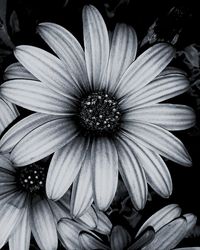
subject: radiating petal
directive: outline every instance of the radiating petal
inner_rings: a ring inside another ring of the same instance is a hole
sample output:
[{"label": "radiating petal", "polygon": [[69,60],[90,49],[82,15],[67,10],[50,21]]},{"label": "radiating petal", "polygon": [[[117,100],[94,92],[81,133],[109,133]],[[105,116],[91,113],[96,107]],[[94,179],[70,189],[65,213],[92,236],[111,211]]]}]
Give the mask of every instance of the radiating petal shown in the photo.
[{"label": "radiating petal", "polygon": [[54,23],[50,23],[46,22],[44,23],[40,23],[38,27],[38,32],[40,35],[51,48],[65,64],[67,69],[75,80],[76,78],[80,84],[84,84],[84,87],[86,87],[88,83],[88,81],[85,61],[84,54],[84,52],[81,46],[75,37],[63,27]]},{"label": "radiating petal", "polygon": [[17,188],[16,178],[15,173],[11,165],[10,161],[4,157],[0,157],[0,199],[7,194],[9,194],[16,190]]},{"label": "radiating petal", "polygon": [[16,119],[19,114],[19,113],[16,108],[13,104],[10,104],[5,100],[1,97],[0,98],[0,135],[8,125]]},{"label": "radiating petal", "polygon": [[[4,244],[5,244],[9,237],[20,221],[21,220],[25,210],[24,206],[25,202],[23,194],[18,196],[15,196],[15,200],[13,196],[12,204],[7,202],[7,203],[3,205],[1,205],[0,212],[0,226],[1,230],[0,237],[0,248],[2,248]],[[17,204],[18,206],[15,205]]]},{"label": "radiating petal", "polygon": [[190,233],[196,224],[197,220],[197,218],[194,214],[190,213],[186,213],[188,214],[184,214],[183,216],[186,220],[187,224],[187,231],[186,235],[190,234]]},{"label": "radiating petal", "polygon": [[99,89],[103,83],[105,72],[107,66],[109,54],[109,39],[107,29],[103,19],[101,15],[97,9],[90,5],[83,8],[83,33],[84,37],[85,57],[88,76],[92,88]]},{"label": "radiating petal", "polygon": [[97,226],[95,230],[96,231],[101,233],[102,234],[110,234],[110,232],[112,228],[112,224],[110,220],[107,215],[103,212],[99,210],[95,207],[94,206],[97,216],[98,220],[97,221]]},{"label": "radiating petal", "polygon": [[107,78],[106,80],[108,85],[108,89],[112,91],[115,87],[120,78],[128,67],[135,59],[136,54],[137,50],[137,37],[135,32],[133,28],[132,27],[125,24],[117,24],[114,31],[112,38],[111,45],[109,60],[107,71]]},{"label": "radiating petal", "polygon": [[145,107],[154,104],[161,102],[181,94],[185,92],[189,89],[189,82],[187,78],[182,74],[168,74],[170,75],[159,76],[142,88],[132,93],[131,97],[126,97],[121,104],[123,109],[128,109]]},{"label": "radiating petal", "polygon": [[181,218],[179,218],[175,220],[166,225],[159,230],[156,234],[154,239],[150,244],[143,248],[143,250],[161,250],[172,249],[184,238],[186,230],[186,223],[185,219]]},{"label": "radiating petal", "polygon": [[95,231],[97,226],[98,220],[97,215],[93,207],[90,207],[83,215],[76,219],[75,219],[77,222],[82,224],[88,228],[88,229],[93,230],[95,229]]},{"label": "radiating petal", "polygon": [[81,249],[79,238],[79,234],[83,229],[84,231],[84,227],[72,220],[68,219],[61,219],[58,223],[57,228],[59,236],[59,238],[61,242],[66,249]]},{"label": "radiating petal", "polygon": [[117,188],[118,178],[118,157],[116,148],[113,142],[108,138],[104,137],[93,140],[92,144],[91,155],[91,162],[93,174],[94,197],[97,207],[101,210],[106,210],[111,203],[114,197]]},{"label": "radiating petal", "polygon": [[16,47],[14,54],[21,64],[37,78],[42,82],[55,91],[69,98],[73,99],[73,95],[78,93],[78,89],[76,86],[77,84],[75,79],[72,79],[71,75],[67,72],[66,68],[62,62],[58,58],[51,54],[43,50],[36,47],[25,45],[21,45]]},{"label": "radiating petal", "polygon": [[90,151],[88,151],[86,155],[86,157],[84,161],[80,171],[73,184],[71,199],[71,210],[72,216],[78,217],[84,214],[85,211],[89,208],[93,201],[93,197],[92,178],[92,167],[90,157],[91,159]]},{"label": "radiating petal", "polygon": [[153,46],[140,55],[130,66],[124,74],[120,80],[116,88],[118,96],[123,97],[129,95],[131,100],[132,96],[132,93],[139,89],[140,89],[146,85],[162,72],[162,71],[169,63],[172,59],[174,55],[174,49],[169,45],[164,43],[160,43]]},{"label": "radiating petal", "polygon": [[15,79],[17,80],[6,81],[1,87],[1,92],[3,96],[11,102],[30,110],[37,112],[56,115],[65,115],[70,114],[73,110],[72,108],[73,102],[69,99],[53,91],[45,85],[38,81],[33,80]]},{"label": "radiating petal", "polygon": [[9,129],[3,136],[0,141],[0,148],[2,152],[10,152],[17,143],[26,135],[32,131],[39,126],[51,120],[55,119],[55,117],[36,113],[37,114],[33,114],[21,120]]},{"label": "radiating petal", "polygon": [[13,149],[11,153],[11,159],[16,166],[24,166],[30,164],[39,160],[49,155],[65,145],[74,138],[77,134],[75,126],[69,121],[65,118],[59,118],[55,117],[53,120],[51,116],[48,122],[41,124],[35,124],[35,128],[23,137]]},{"label": "radiating petal", "polygon": [[53,157],[50,164],[47,176],[46,185],[46,189],[47,195],[50,199],[57,200],[61,198],[64,195],[71,185],[76,177],[84,161],[87,150],[88,144],[85,138],[81,138],[77,137],[65,146],[56,152]]},{"label": "radiating petal", "polygon": [[177,218],[181,215],[181,211],[180,207],[176,204],[170,204],[161,209],[152,215],[140,228],[136,236],[136,237],[140,234],[150,226],[154,228],[155,232],[156,232],[161,228],[170,222]]},{"label": "radiating petal", "polygon": [[48,200],[49,206],[50,206],[56,222],[58,222],[60,219],[65,218],[70,218],[71,220],[71,217],[69,209],[68,209],[59,202],[55,202],[51,200]]},{"label": "radiating petal", "polygon": [[15,173],[15,168],[12,166],[12,162],[10,161],[10,157],[5,154],[1,154],[0,152],[0,167],[12,172]]},{"label": "radiating petal", "polygon": [[174,248],[174,250],[200,250],[200,247],[185,247],[183,248]]},{"label": "radiating petal", "polygon": [[35,239],[40,249],[49,250],[56,250],[57,248],[58,242],[56,226],[52,212],[47,200],[43,200],[37,197],[35,197],[32,202],[31,224],[31,228]]},{"label": "radiating petal", "polygon": [[135,155],[140,165],[144,170],[146,177],[147,181],[152,188],[160,195],[165,198],[169,197],[171,195],[172,191],[172,182],[170,174],[167,167],[165,163],[159,155],[148,149],[144,147],[141,147],[132,141],[131,143],[129,140],[129,144]]},{"label": "radiating petal", "polygon": [[182,130],[187,129],[195,125],[195,114],[192,108],[189,107],[184,105],[164,104],[156,104],[154,105],[150,105],[146,107],[133,109],[129,112],[125,113],[124,120],[139,120],[139,121],[152,123],[162,127],[168,130],[176,131],[177,130]]},{"label": "radiating petal", "polygon": [[7,80],[19,79],[23,79],[36,80],[38,79],[35,77],[18,62],[16,63],[14,63],[10,65],[5,69],[4,74],[4,78],[5,82]]},{"label": "radiating petal", "polygon": [[119,169],[121,176],[128,191],[131,199],[134,206],[137,210],[143,209],[147,200],[147,194],[148,192],[146,178],[144,172],[132,150],[130,145],[129,144],[129,140],[127,137],[125,140],[121,140],[119,137],[116,143],[116,144],[118,152],[120,165],[119,163]]},{"label": "radiating petal", "polygon": [[105,250],[109,250],[110,248],[104,244],[104,242],[97,236],[95,234],[83,231],[84,232],[81,232],[79,236],[79,240],[83,249],[92,250],[98,249]]},{"label": "radiating petal", "polygon": [[12,234],[12,235],[9,239],[9,249],[12,250],[29,250],[30,244],[31,231],[29,217],[29,211],[27,208],[23,216],[23,217]]},{"label": "radiating petal", "polygon": [[114,226],[112,230],[110,239],[111,243],[111,248],[112,250],[127,249],[127,248],[131,241],[131,237],[127,230],[121,226],[119,225],[115,226]]},{"label": "radiating petal", "polygon": [[191,166],[191,159],[186,149],[181,141],[172,134],[166,130],[162,128],[155,125],[145,123],[141,122],[127,122],[123,124],[123,126],[124,131],[122,133],[126,135],[129,138],[137,143],[142,145],[148,148],[154,152],[159,154],[181,165],[187,166]]}]

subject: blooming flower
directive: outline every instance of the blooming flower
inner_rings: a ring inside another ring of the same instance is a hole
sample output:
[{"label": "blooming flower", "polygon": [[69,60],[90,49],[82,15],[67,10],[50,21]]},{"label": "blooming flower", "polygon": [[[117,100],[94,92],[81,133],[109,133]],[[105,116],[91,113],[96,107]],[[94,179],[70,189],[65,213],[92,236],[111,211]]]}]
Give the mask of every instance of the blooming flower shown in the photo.
[{"label": "blooming flower", "polygon": [[[59,232],[61,223],[60,219],[65,218],[69,221],[66,227],[69,239],[73,239],[72,243],[68,240],[67,244],[72,246],[74,234],[79,230],[93,230],[98,227],[103,228],[100,232],[107,233],[109,230],[110,226],[108,218],[103,224],[103,227],[98,224],[99,216],[105,220],[105,216],[101,214],[99,215],[91,208],[82,216],[78,220],[73,220],[70,215],[68,194],[63,197],[60,201],[56,202],[48,200],[45,194],[45,181],[47,169],[44,162],[35,163],[30,166],[22,167],[15,169],[9,159],[5,155],[0,155],[0,216],[1,214],[0,221],[1,232],[0,239],[0,249],[9,239],[9,245],[10,249],[18,250],[29,249],[31,232],[32,232],[37,243],[41,249],[57,249],[58,240],[57,231]],[[73,228],[69,227],[72,223]]]},{"label": "blooming flower", "polygon": [[[16,166],[23,166],[35,162],[48,155],[54,153],[47,175],[46,189],[48,197],[55,200],[60,199],[73,183],[71,202],[72,213],[76,216],[80,216],[91,204],[94,200],[99,209],[106,210],[112,201],[116,191],[119,171],[129,192],[133,203],[136,209],[142,209],[145,205],[148,191],[147,182],[159,194],[164,197],[168,197],[172,191],[172,184],[170,174],[161,155],[181,165],[190,166],[191,160],[182,142],[169,132],[188,128],[194,125],[194,114],[190,107],[182,105],[174,105],[160,102],[173,97],[187,90],[189,85],[185,76],[181,71],[176,69],[164,70],[174,56],[174,49],[169,45],[164,43],[156,44],[144,52],[136,60],[137,46],[136,32],[126,24],[117,24],[110,41],[106,26],[98,10],[92,6],[86,6],[83,10],[83,24],[84,50],[72,34],[57,24],[49,23],[43,23],[39,25],[38,32],[45,41],[57,55],[57,57],[39,48],[31,46],[18,46],[15,51],[15,55],[19,63],[10,66],[6,72],[7,80],[1,88],[2,95],[10,101],[18,105],[36,112],[23,120],[13,129],[9,130],[0,142],[1,150],[6,152],[12,148],[11,157]],[[15,148],[11,145],[16,137],[19,141]]]},{"label": "blooming flower", "polygon": [[[196,223],[197,219],[195,215],[189,213],[187,214],[181,215],[181,210],[179,206],[175,204],[171,204],[161,209],[151,216],[142,226],[139,230],[135,237],[131,237],[130,233],[128,233],[126,229],[119,225],[114,227],[111,232],[110,238],[110,242],[108,244],[96,235],[89,232],[81,232],[79,236],[80,241],[82,245],[83,249],[110,249],[115,250],[122,249],[135,250],[139,249],[144,250],[163,250],[174,249],[180,242],[192,229]],[[188,248],[175,248],[178,249],[188,249],[199,250],[200,247],[192,247]]]}]

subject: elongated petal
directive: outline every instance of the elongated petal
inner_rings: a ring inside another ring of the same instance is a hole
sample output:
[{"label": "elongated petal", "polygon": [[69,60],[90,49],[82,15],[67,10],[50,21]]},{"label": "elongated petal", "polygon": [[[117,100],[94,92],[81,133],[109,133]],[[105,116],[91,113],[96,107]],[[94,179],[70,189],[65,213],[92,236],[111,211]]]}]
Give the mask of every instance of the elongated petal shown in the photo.
[{"label": "elongated petal", "polygon": [[82,231],[84,232],[81,232],[79,236],[79,240],[83,249],[92,250],[99,249],[104,250],[108,250],[110,249],[107,245],[106,246],[100,238],[92,233],[86,232]]},{"label": "elongated petal", "polygon": [[99,138],[92,142],[91,157],[91,164],[93,167],[93,178],[94,196],[97,207],[101,210],[106,210],[111,203],[114,197],[117,188],[118,176],[118,157],[116,148],[113,142],[105,137],[103,138]]},{"label": "elongated petal", "polygon": [[180,216],[181,212],[181,211],[180,207],[176,204],[170,204],[161,209],[155,213],[142,225],[137,234],[136,237],[148,227],[150,226],[154,228],[155,232],[156,232],[161,228],[167,224],[171,221]]},{"label": "elongated petal", "polygon": [[73,216],[78,217],[82,215],[89,207],[92,203],[93,201],[93,197],[92,178],[92,173],[91,156],[89,151],[88,150],[87,154],[80,171],[78,175],[73,184],[71,199],[71,212]]},{"label": "elongated petal", "polygon": [[57,233],[56,227],[53,215],[50,207],[47,201],[48,200],[38,200],[38,197],[33,200],[32,204],[31,223],[31,228],[35,239],[40,249],[49,250],[56,250],[58,242]]},{"label": "elongated petal", "polygon": [[103,212],[99,210],[95,207],[94,206],[97,216],[97,226],[95,230],[96,231],[100,232],[102,234],[109,234],[112,228],[112,224],[110,220],[107,215]]},{"label": "elongated petal", "polygon": [[50,164],[47,176],[46,185],[46,190],[47,194],[50,199],[57,200],[61,198],[66,192],[69,188],[76,177],[83,163],[87,149],[87,145],[88,145],[85,140],[85,138],[80,138],[78,137],[56,152],[53,157]]},{"label": "elongated petal", "polygon": [[124,118],[126,120],[138,120],[140,121],[152,123],[162,127],[168,130],[172,130],[174,131],[187,129],[195,125],[195,114],[192,108],[189,107],[184,105],[164,104],[156,104],[147,107],[139,108],[134,109],[126,114]]},{"label": "elongated petal", "polygon": [[90,207],[83,215],[76,219],[77,222],[80,223],[81,223],[89,229],[92,230],[96,229],[98,221],[97,215],[96,212],[93,207]]},{"label": "elongated petal", "polygon": [[72,108],[73,102],[67,98],[53,91],[45,85],[38,81],[31,80],[17,79],[18,80],[13,80],[5,82],[1,87],[1,92],[3,96],[11,102],[30,110],[37,112],[56,115],[66,115],[72,112]]},{"label": "elongated petal", "polygon": [[148,84],[151,81],[162,72],[162,71],[169,63],[172,59],[174,55],[174,49],[169,45],[164,43],[160,43],[153,46],[147,50],[136,59],[130,66],[124,74],[120,81],[119,82],[117,88],[117,94],[121,97],[122,97],[126,95],[130,95],[130,100],[131,98],[132,93]]},{"label": "elongated petal", "polygon": [[66,66],[67,71],[71,74],[74,79],[77,79],[80,84],[84,84],[84,87],[86,87],[88,83],[86,67],[84,56],[84,52],[81,46],[75,37],[69,32],[64,28],[59,25],[52,23],[44,22],[46,23],[40,23],[38,27],[38,32],[40,35],[51,48],[58,56],[64,63]]},{"label": "elongated petal", "polygon": [[29,250],[30,244],[31,231],[29,217],[30,216],[29,211],[27,208],[23,216],[23,217],[12,234],[12,235],[9,239],[9,249],[12,250]]},{"label": "elongated petal", "polygon": [[0,98],[0,135],[8,125],[16,119],[19,114],[15,106],[11,104],[7,104],[9,103],[1,97]]},{"label": "elongated petal", "polygon": [[35,124],[35,129],[31,131],[22,138],[14,148],[11,153],[11,160],[14,162],[15,166],[22,166],[30,164],[39,160],[49,155],[68,143],[70,141],[76,136],[76,129],[73,124],[72,124],[65,118],[54,118],[41,125]]},{"label": "elongated petal", "polygon": [[[0,239],[0,248],[2,248],[4,244],[5,244],[9,237],[20,221],[21,220],[25,210],[24,209],[24,205],[25,199],[24,201],[24,196],[19,195],[18,197],[17,195],[15,200],[13,200],[13,204],[9,203],[4,204],[3,207],[1,204],[0,215],[0,226],[1,230]],[[18,204],[18,208],[15,204],[14,203]]]},{"label": "elongated petal", "polygon": [[109,53],[109,39],[107,29],[103,19],[101,15],[98,10],[94,7],[90,5],[83,8],[83,30],[84,40],[85,56],[86,64],[88,75],[89,80],[92,88],[99,88],[103,82],[103,80],[108,61]]},{"label": "elongated petal", "polygon": [[159,230],[156,234],[154,239],[150,244],[143,248],[145,250],[161,250],[172,249],[184,238],[186,230],[186,221],[182,217],[171,222]]},{"label": "elongated petal", "polygon": [[122,104],[124,109],[128,108],[130,109],[133,108],[138,108],[147,106],[161,102],[176,96],[183,93],[189,89],[189,82],[187,78],[183,75],[181,74],[171,74],[169,75],[165,75],[161,77],[157,77],[156,79],[152,81],[141,89],[137,91],[132,94],[131,98],[128,97],[124,99]]},{"label": "elongated petal", "polygon": [[174,248],[174,250],[200,250],[200,247],[185,247],[183,248]]},{"label": "elongated petal", "polygon": [[7,80],[19,79],[23,79],[36,80],[38,79],[35,77],[18,62],[16,63],[14,63],[8,66],[4,72],[4,78],[5,82]]},{"label": "elongated petal", "polygon": [[73,94],[77,93],[78,89],[76,86],[77,85],[76,80],[72,79],[71,75],[67,72],[66,68],[62,62],[58,58],[51,54],[43,50],[36,47],[25,45],[21,45],[16,47],[14,53],[16,57],[23,66],[42,82],[55,91],[71,99]]},{"label": "elongated petal", "polygon": [[197,220],[197,218],[194,214],[190,213],[186,213],[188,214],[184,214],[183,216],[186,220],[187,224],[187,231],[186,235],[190,234],[191,230],[193,229],[196,224]]},{"label": "elongated petal", "polygon": [[159,154],[179,164],[186,166],[191,166],[191,159],[186,149],[181,141],[169,132],[166,130],[162,128],[155,125],[139,122],[127,122],[123,124],[124,128],[127,132],[124,132],[128,138],[148,148],[154,152]]},{"label": "elongated petal", "polygon": [[170,196],[172,192],[172,182],[170,174],[167,167],[165,163],[159,155],[144,147],[141,147],[133,142],[129,142],[130,147],[131,147],[135,154],[141,167],[143,168],[146,176],[147,181],[152,188],[161,196],[166,198]]},{"label": "elongated petal", "polygon": [[131,239],[130,235],[126,229],[121,226],[117,225],[118,226],[113,227],[110,240],[111,242],[111,248],[112,250],[127,249],[127,248],[131,241]]},{"label": "elongated petal", "polygon": [[11,162],[9,157],[6,157],[6,154],[0,154],[0,167],[9,171],[10,172],[15,173],[15,169],[12,165],[12,162]]},{"label": "elongated petal", "polygon": [[2,152],[10,152],[17,143],[26,135],[32,131],[39,126],[40,126],[45,123],[54,119],[55,119],[55,117],[36,113],[37,114],[33,114],[21,120],[9,129],[0,140],[0,148]]},{"label": "elongated petal", "polygon": [[145,175],[143,170],[140,166],[138,160],[135,156],[129,144],[129,140],[125,138],[125,141],[118,139],[116,143],[119,157],[119,170],[125,185],[128,191],[134,206],[137,210],[144,208],[147,198],[147,185]]},{"label": "elongated petal", "polygon": [[133,28],[125,24],[117,24],[114,31],[112,38],[111,47],[108,66],[107,73],[107,79],[108,89],[112,91],[115,87],[120,78],[128,67],[135,59],[136,54],[137,50],[137,37],[135,32]]},{"label": "elongated petal", "polygon": [[84,227],[77,223],[72,220],[67,219],[63,219],[59,221],[57,226],[59,237],[63,245],[66,249],[81,249],[79,238],[79,234],[83,229],[84,231]]}]

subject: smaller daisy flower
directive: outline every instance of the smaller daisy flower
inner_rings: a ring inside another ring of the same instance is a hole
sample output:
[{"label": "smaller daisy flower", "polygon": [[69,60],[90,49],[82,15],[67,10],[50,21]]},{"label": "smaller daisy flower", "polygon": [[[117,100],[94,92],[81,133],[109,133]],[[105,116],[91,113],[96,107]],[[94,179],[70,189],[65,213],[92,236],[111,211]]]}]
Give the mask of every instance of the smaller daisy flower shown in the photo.
[{"label": "smaller daisy flower", "polygon": [[[0,155],[0,226],[1,230],[0,239],[0,249],[8,240],[10,249],[15,250],[19,250],[29,249],[31,235],[31,231],[40,249],[48,250],[51,249],[57,249],[58,240],[57,229],[57,222],[59,222],[61,218],[67,218],[69,222],[82,230],[93,230],[98,227],[102,228],[101,232],[109,232],[110,224],[108,219],[106,220],[102,214],[98,215],[93,208],[89,208],[87,212],[77,220],[73,220],[70,214],[70,204],[69,206],[70,197],[68,193],[59,201],[55,202],[47,199],[45,192],[45,186],[47,171],[48,169],[47,162],[43,160],[29,166],[14,168],[13,165],[8,156]],[[73,238],[73,230],[68,229],[68,236]],[[99,219],[101,222],[97,227],[98,221]]]},{"label": "smaller daisy flower", "polygon": [[[79,239],[82,245],[83,249],[108,249],[117,250],[121,249],[136,250],[168,250],[174,249],[179,243],[192,229],[195,225],[197,220],[196,216],[190,213],[181,215],[181,210],[179,206],[175,204],[171,204],[161,209],[151,216],[141,227],[136,235],[137,236],[132,237],[131,233],[126,230],[123,226],[114,226],[112,230],[110,235],[109,240],[104,240],[98,236],[89,232],[80,232]],[[193,250],[200,249],[200,248],[192,247],[190,248],[179,248],[182,249],[189,249]]]}]

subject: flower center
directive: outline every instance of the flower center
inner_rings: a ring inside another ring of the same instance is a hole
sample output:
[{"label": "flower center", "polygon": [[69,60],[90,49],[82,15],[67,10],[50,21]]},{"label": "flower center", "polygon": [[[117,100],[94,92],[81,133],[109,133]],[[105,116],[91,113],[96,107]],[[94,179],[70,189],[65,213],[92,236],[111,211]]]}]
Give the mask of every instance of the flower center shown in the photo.
[{"label": "flower center", "polygon": [[47,170],[44,166],[40,166],[35,164],[30,165],[32,166],[22,167],[18,168],[18,181],[20,188],[30,193],[40,193],[45,191],[45,184],[47,172]]},{"label": "flower center", "polygon": [[115,98],[103,92],[96,92],[89,95],[81,101],[79,117],[80,119],[80,123],[84,130],[100,135],[110,133],[108,134],[115,132],[119,127],[121,119],[121,114],[118,103]]}]

